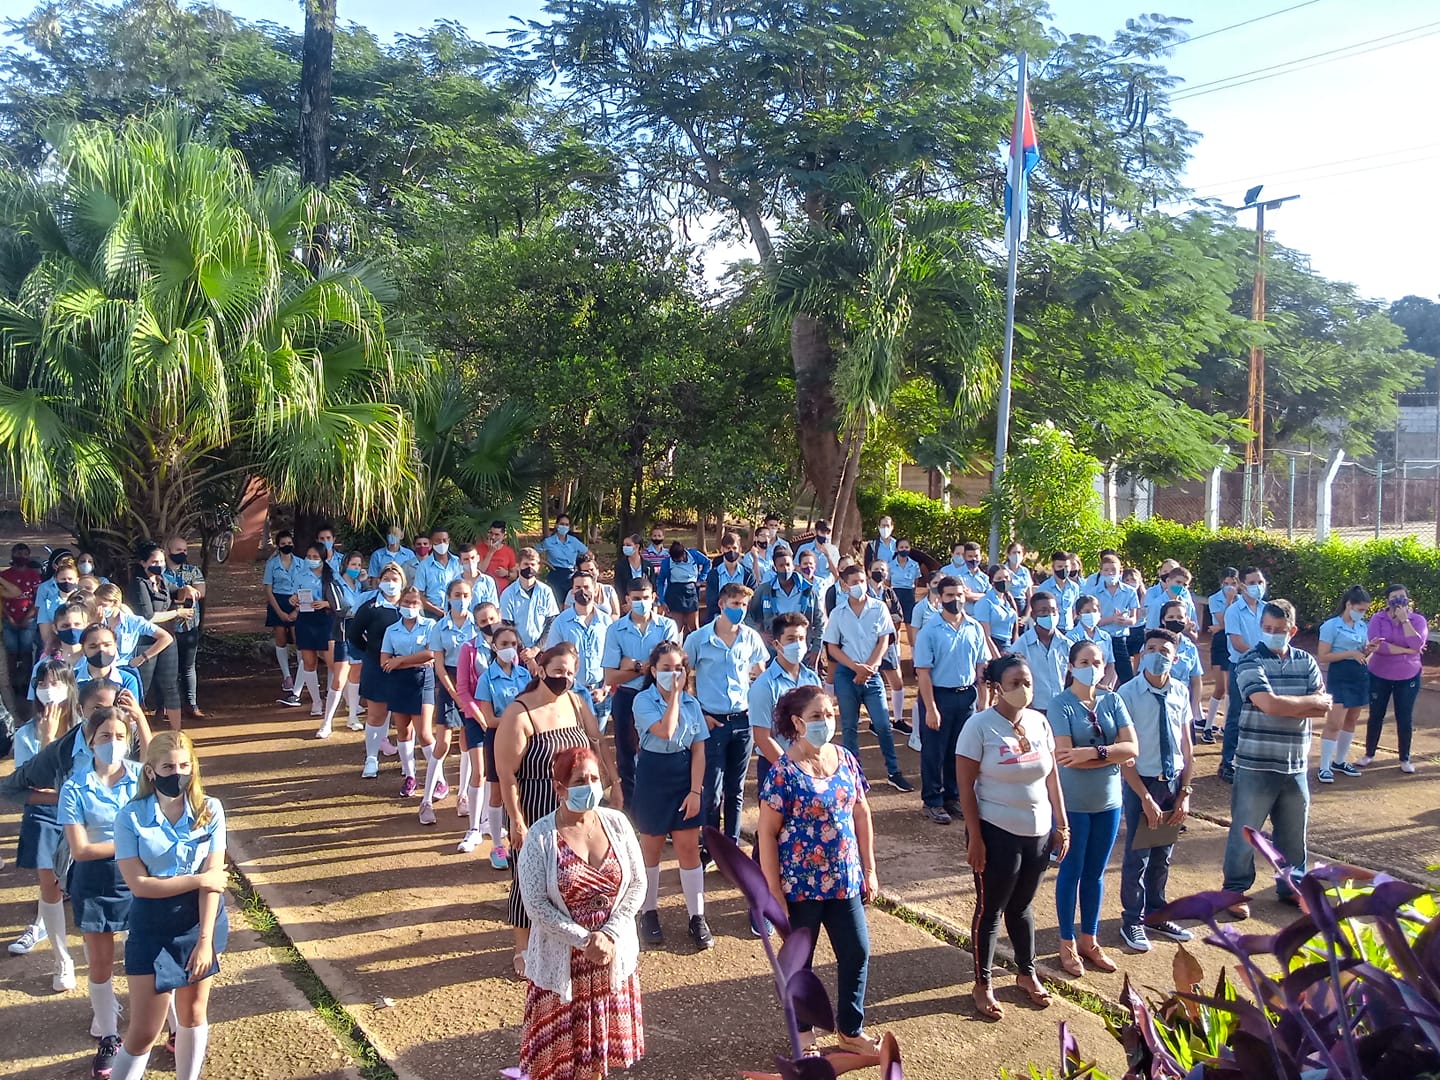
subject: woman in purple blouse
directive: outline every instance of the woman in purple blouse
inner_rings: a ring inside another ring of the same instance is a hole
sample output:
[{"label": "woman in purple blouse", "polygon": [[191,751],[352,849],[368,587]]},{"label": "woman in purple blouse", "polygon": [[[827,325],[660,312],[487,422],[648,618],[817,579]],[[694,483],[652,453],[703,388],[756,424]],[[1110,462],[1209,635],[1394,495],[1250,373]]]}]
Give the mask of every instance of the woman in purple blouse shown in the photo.
[{"label": "woman in purple blouse", "polygon": [[1407,587],[1395,583],[1386,589],[1386,608],[1370,619],[1368,635],[1375,648],[1369,659],[1371,691],[1365,755],[1356,762],[1361,766],[1372,764],[1377,750],[1386,712],[1393,696],[1401,771],[1408,774],[1416,771],[1410,757],[1414,706],[1419,692],[1423,652],[1428,639],[1428,624],[1426,618],[1412,609]]}]

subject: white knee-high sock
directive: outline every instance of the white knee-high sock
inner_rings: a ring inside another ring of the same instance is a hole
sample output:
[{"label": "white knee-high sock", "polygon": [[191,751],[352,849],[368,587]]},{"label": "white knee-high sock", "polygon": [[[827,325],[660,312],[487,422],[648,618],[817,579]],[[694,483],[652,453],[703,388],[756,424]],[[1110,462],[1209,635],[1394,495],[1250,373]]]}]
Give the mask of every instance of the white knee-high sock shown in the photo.
[{"label": "white knee-high sock", "polygon": [[359,714],[359,683],[347,682],[345,686],[345,694],[350,718],[357,718]]},{"label": "white knee-high sock", "polygon": [[438,774],[437,765],[437,760],[434,754],[433,745],[423,744],[421,748],[426,764],[423,800],[428,803],[432,800]]},{"label": "white knee-high sock", "polygon": [[1220,707],[1222,699],[1212,697],[1209,700],[1206,712],[1205,727],[1213,727],[1216,714]]},{"label": "white knee-high sock", "polygon": [[413,739],[402,741],[397,741],[402,775],[413,779],[416,774],[414,754],[415,744]]},{"label": "white knee-high sock", "polygon": [[88,982],[89,996],[95,1021],[93,1030],[103,1037],[109,1035],[118,1035],[119,1006],[114,991],[113,980],[108,980],[104,983]]},{"label": "white knee-high sock", "polygon": [[114,1060],[112,1067],[111,1080],[141,1080],[145,1073],[150,1056],[150,1050],[139,1056],[133,1055],[128,1049],[122,1048]]},{"label": "white knee-high sock", "polygon": [[469,752],[462,750],[460,754],[459,777],[458,786],[459,790],[468,792],[472,785],[473,769]]},{"label": "white knee-high sock", "polygon": [[485,798],[486,793],[483,786],[470,786],[467,790],[469,806],[469,830],[484,835],[486,820],[488,816],[488,805]]},{"label": "white knee-high sock", "polygon": [[905,714],[904,709],[904,699],[905,693],[903,687],[891,691],[891,714],[892,720],[903,720]]},{"label": "white knee-high sock", "polygon": [[168,1006],[167,1015],[168,1028],[171,1033],[178,1032],[180,1027],[176,1003],[176,997],[172,992]]},{"label": "white knee-high sock", "polygon": [[277,645],[275,648],[275,653],[278,665],[285,679],[291,679],[290,655],[288,646],[283,646]]},{"label": "white knee-high sock", "polygon": [[325,710],[325,724],[332,724],[341,699],[342,691],[332,688],[328,692]]},{"label": "white knee-high sock", "polygon": [[72,962],[68,946],[66,920],[63,900],[54,903],[40,902],[39,909],[41,921],[47,931],[49,942],[58,962],[63,963]]},{"label": "white knee-high sock", "polygon": [[367,724],[364,732],[366,758],[379,758],[381,746],[385,737],[385,729],[381,726]]},{"label": "white knee-high sock", "polygon": [[922,722],[920,696],[917,694],[911,708],[911,720],[912,726],[918,729]]},{"label": "white knee-high sock", "polygon": [[1320,764],[1319,768],[1321,772],[1328,772],[1331,768],[1335,757],[1336,749],[1336,740],[1326,739],[1322,738],[1321,743]]},{"label": "white knee-high sock", "polygon": [[37,900],[37,906],[32,925],[39,927],[44,927],[43,917],[44,905],[44,900]]},{"label": "white knee-high sock", "polygon": [[176,1080],[199,1080],[208,1045],[209,1031],[209,1023],[204,1023],[192,1028],[180,1027],[176,1033],[176,1048],[175,1052],[176,1072]]},{"label": "white knee-high sock", "polygon": [[702,867],[696,867],[691,869],[680,868],[679,874],[688,914],[692,917],[699,915],[704,916],[704,872]]},{"label": "white knee-high sock", "polygon": [[301,686],[308,692],[313,710],[323,706],[319,688],[319,674],[318,669],[307,670],[302,668],[300,675]]},{"label": "white knee-high sock", "polygon": [[1337,734],[1335,757],[1335,763],[1345,763],[1355,736],[1355,732],[1342,730]]},{"label": "white knee-high sock", "polygon": [[660,870],[658,866],[646,867],[646,891],[642,911],[652,911],[658,909],[658,897]]}]

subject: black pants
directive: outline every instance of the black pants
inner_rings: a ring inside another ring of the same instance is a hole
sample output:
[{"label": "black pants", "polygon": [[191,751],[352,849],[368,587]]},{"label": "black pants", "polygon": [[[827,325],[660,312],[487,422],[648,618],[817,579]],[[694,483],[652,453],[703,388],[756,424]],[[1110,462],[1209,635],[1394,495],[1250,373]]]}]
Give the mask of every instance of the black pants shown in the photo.
[{"label": "black pants", "polygon": [[928,724],[928,711],[922,700],[920,711],[922,799],[925,807],[936,808],[959,801],[959,793],[956,766],[956,745],[962,729],[973,713],[977,695],[976,689],[971,686],[963,688],[933,687],[934,697],[940,717],[940,730],[931,730]]},{"label": "black pants", "polygon": [[177,653],[178,675],[177,681],[179,696],[183,706],[192,709],[198,707],[198,680],[196,666],[201,634],[199,627],[193,630],[176,632],[174,636]]},{"label": "black pants", "polygon": [[628,810],[632,802],[635,785],[635,770],[638,751],[638,737],[634,722],[633,704],[638,692],[621,686],[613,692],[611,717],[615,748],[616,764],[620,780],[624,803]]},{"label": "black pants", "polygon": [[1386,712],[1393,697],[1400,760],[1410,761],[1414,708],[1420,688],[1420,679],[1418,675],[1410,679],[1396,680],[1382,678],[1372,673],[1370,677],[1370,708],[1367,726],[1365,755],[1374,758],[1382,734]]},{"label": "black pants", "polygon": [[1002,913],[1020,974],[1035,975],[1035,948],[1032,903],[1047,865],[1051,842],[1049,835],[1036,837],[1018,836],[982,820],[980,826],[985,848],[985,869],[975,875],[976,909],[972,927],[977,985],[989,984]]},{"label": "black pants", "polygon": [[[180,694],[178,682],[178,646],[173,642],[153,658],[138,667],[142,683],[142,696],[147,707],[154,709],[180,709]],[[154,639],[142,638],[136,653],[143,652]]]}]

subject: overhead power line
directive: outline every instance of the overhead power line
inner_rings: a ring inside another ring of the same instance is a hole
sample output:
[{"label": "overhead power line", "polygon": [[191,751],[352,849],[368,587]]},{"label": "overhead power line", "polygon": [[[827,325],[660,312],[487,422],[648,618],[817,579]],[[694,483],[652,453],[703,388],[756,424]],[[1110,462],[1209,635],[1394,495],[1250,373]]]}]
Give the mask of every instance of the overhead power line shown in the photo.
[{"label": "overhead power line", "polygon": [[1321,0],[1306,0],[1293,5],[1196,35],[1188,38],[1172,47],[1175,48],[1221,34],[1231,30],[1250,25],[1318,3]]},{"label": "overhead power line", "polygon": [[[1347,165],[1405,154],[1410,154],[1423,150],[1440,147],[1440,141],[1405,146],[1398,149],[1317,163],[1280,170],[1265,170],[1262,178],[1268,180],[1279,179],[1330,167]],[[1194,185],[1195,190],[1201,191],[1217,190],[1240,185],[1248,185],[1261,176],[1253,174],[1247,176],[1235,177],[1220,181],[1198,183]]]},{"label": "overhead power line", "polygon": [[[1343,170],[1291,180],[1287,183],[1304,185],[1325,181],[1334,178],[1417,165],[1440,159],[1440,154],[1430,154],[1400,161],[1383,163],[1360,168]],[[1223,197],[1225,191],[1219,190],[1211,190],[1205,193],[1190,196],[1191,202]],[[1258,177],[1237,181],[1225,190],[1237,190],[1240,186]],[[1264,177],[1268,178],[1272,174],[1266,173]]]}]

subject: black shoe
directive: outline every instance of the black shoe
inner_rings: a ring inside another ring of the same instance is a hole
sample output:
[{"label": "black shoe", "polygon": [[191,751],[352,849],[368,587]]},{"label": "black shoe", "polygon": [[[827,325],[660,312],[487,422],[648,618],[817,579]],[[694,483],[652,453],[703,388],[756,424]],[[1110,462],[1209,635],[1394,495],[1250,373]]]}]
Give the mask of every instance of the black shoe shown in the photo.
[{"label": "black shoe", "polygon": [[642,911],[639,918],[641,936],[646,943],[658,945],[663,943],[663,934],[657,910]]},{"label": "black shoe", "polygon": [[1220,780],[1228,784],[1233,784],[1235,780],[1235,770],[1232,766],[1228,767],[1222,765],[1217,773]]},{"label": "black shoe", "polygon": [[108,1035],[101,1038],[97,1051],[92,1064],[92,1080],[107,1080],[112,1076],[114,1060],[121,1048],[121,1039],[115,1035]]},{"label": "black shoe", "polygon": [[915,790],[913,785],[904,777],[903,773],[898,771],[887,776],[887,782],[893,787],[902,792],[909,793]]},{"label": "black shoe", "polygon": [[1213,745],[1216,741],[1215,735],[1212,729],[1205,729],[1199,733],[1198,738],[1200,743]]},{"label": "black shoe", "polygon": [[952,818],[958,820],[963,818],[962,806],[956,801],[948,801],[944,803],[944,809]]},{"label": "black shoe", "polygon": [[911,734],[913,729],[909,721],[898,719],[892,722],[892,728],[897,732],[907,735]]},{"label": "black shoe", "polygon": [[689,933],[698,948],[705,950],[713,948],[715,944],[713,936],[703,915],[691,916],[689,923]]}]

